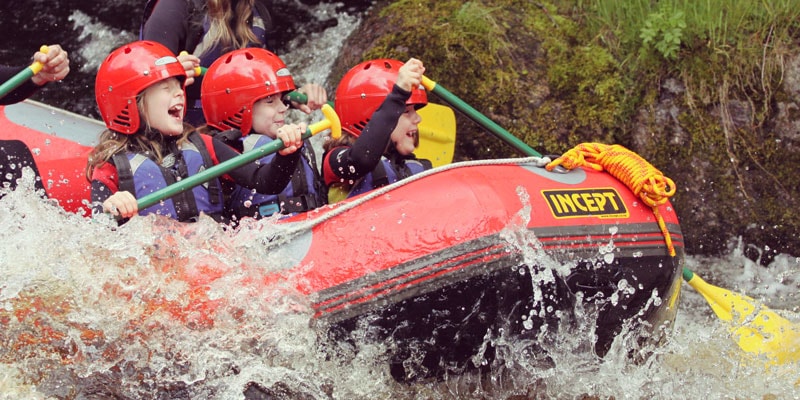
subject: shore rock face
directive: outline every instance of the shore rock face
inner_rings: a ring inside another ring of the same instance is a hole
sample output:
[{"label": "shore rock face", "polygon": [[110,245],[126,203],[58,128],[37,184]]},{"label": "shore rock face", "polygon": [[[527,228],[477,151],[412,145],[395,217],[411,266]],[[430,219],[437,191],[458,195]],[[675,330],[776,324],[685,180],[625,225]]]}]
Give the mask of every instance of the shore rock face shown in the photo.
[{"label": "shore rock face", "polygon": [[[460,2],[445,0],[398,1],[374,3],[359,29],[348,38],[328,84],[332,89],[346,70],[361,61],[374,58],[420,59],[427,65],[425,74],[543,154],[560,154],[583,142],[618,143],[640,154],[675,182],[678,190],[672,200],[680,218],[689,254],[717,255],[725,252],[733,239],[742,238],[752,258],[766,262],[781,252],[800,256],[800,218],[796,217],[800,188],[795,176],[800,164],[800,58],[796,49],[781,56],[784,67],[774,74],[764,74],[759,85],[743,85],[724,73],[711,86],[715,95],[697,103],[697,81],[689,80],[678,71],[664,73],[650,83],[641,81],[650,77],[626,76],[618,61],[594,38],[582,36],[582,22],[560,14],[546,3],[515,1]],[[456,160],[520,156],[515,150],[459,113]],[[433,95],[431,101],[443,103]]]}]

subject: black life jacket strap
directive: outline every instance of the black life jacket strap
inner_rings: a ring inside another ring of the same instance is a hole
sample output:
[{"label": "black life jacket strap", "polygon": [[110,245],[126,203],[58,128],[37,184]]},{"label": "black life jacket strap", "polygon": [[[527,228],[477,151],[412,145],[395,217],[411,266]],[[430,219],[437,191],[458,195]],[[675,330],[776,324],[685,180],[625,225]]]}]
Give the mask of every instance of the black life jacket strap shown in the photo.
[{"label": "black life jacket strap", "polygon": [[[193,191],[187,190],[183,192],[171,197],[177,214],[178,221],[195,221],[199,213]],[[175,164],[173,169],[160,166],[166,179],[167,185],[171,185],[178,181],[178,178],[183,179],[189,176],[187,166],[183,157],[183,153],[177,146],[176,142],[169,142],[169,152],[175,156]]]},{"label": "black life jacket strap", "polygon": [[[117,169],[118,179],[118,191],[127,191],[136,196],[136,190],[134,184],[133,169],[129,159],[124,153],[118,153],[113,155],[111,160]],[[190,190],[172,197],[178,216],[178,220],[184,221],[197,215],[197,211],[196,207],[193,203],[194,197]],[[159,166],[159,168],[167,186],[174,184],[177,180],[174,174],[169,169]],[[188,200],[186,194],[187,192],[191,196]],[[187,209],[186,204],[192,205]],[[193,215],[191,208],[194,208]],[[185,171],[185,164],[183,168]]]},{"label": "black life jacket strap", "polygon": [[383,160],[377,164],[375,168],[372,172],[372,185],[374,189],[385,186],[389,183],[387,174]]},{"label": "black life jacket strap", "polygon": [[238,150],[239,152],[243,152],[243,148],[241,139],[243,135],[242,132],[237,129],[229,129],[224,131],[214,131],[213,136],[227,145],[233,148]]},{"label": "black life jacket strap", "polygon": [[317,207],[327,204],[327,193],[328,189],[325,183],[317,163],[317,158],[312,144],[307,141],[303,148],[303,156],[306,157],[313,172],[313,183],[316,194]]},{"label": "black life jacket strap", "polygon": [[[200,135],[196,133],[191,133],[188,138],[191,143],[197,148],[203,159],[204,165],[208,168],[214,165],[214,164],[209,151],[205,143]],[[215,205],[220,203],[221,188],[219,183],[219,179],[213,179],[207,182],[210,202]]]},{"label": "black life jacket strap", "polygon": [[[294,196],[290,198],[282,194],[278,196],[282,212],[287,213],[308,211],[322,206],[326,204],[327,194],[327,189],[322,182],[322,178],[317,167],[316,156],[312,145],[307,140],[301,150],[301,155],[309,164],[313,172],[311,177],[307,176],[306,170],[303,166],[299,166],[295,171],[292,177],[291,183]],[[315,193],[309,193],[307,182],[311,178]]]},{"label": "black life jacket strap", "polygon": [[133,181],[133,174],[130,162],[125,154],[121,153],[117,153],[112,156],[111,162],[112,161],[116,168],[118,177],[118,191],[127,191],[135,196],[135,189]]}]

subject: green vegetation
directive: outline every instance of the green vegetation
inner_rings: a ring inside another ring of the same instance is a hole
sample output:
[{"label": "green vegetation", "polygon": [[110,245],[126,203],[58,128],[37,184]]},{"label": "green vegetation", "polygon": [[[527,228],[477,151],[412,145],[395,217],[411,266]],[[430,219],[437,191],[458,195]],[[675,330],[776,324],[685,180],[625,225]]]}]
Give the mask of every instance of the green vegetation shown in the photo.
[{"label": "green vegetation", "polygon": [[[371,37],[356,56],[362,59],[389,57],[404,60],[412,56],[424,61],[429,76],[543,154],[559,154],[583,142],[617,143],[631,148],[672,178],[680,189],[673,200],[686,235],[689,252],[707,252],[722,248],[733,236],[742,235],[750,243],[770,243],[800,252],[800,220],[791,217],[792,210],[800,208],[800,191],[791,166],[800,165],[792,133],[773,131],[779,102],[795,101],[783,86],[788,61],[797,56],[800,37],[800,2],[796,0],[547,0],[532,2],[528,0],[401,0],[389,2],[356,38]],[[515,151],[459,114],[455,160],[518,156]],[[783,108],[797,122],[796,110]]]},{"label": "green vegetation", "polygon": [[665,0],[654,2],[647,0],[596,0],[581,2],[572,10],[584,16],[590,35],[596,36],[624,67],[626,76],[635,76],[641,85],[649,86],[653,82],[639,79],[644,76],[657,81],[667,75],[681,77],[691,96],[686,103],[695,106],[703,106],[723,100],[732,94],[750,96],[754,102],[763,105],[754,117],[757,125],[763,122],[766,112],[765,107],[775,93],[775,84],[780,82],[785,58],[796,45],[800,22],[800,4],[795,0],[752,0],[738,1],[716,0],[695,1],[691,0]]},{"label": "green vegetation", "polygon": [[[798,157],[780,147],[781,139],[769,124],[775,113],[775,102],[786,96],[781,90],[787,59],[794,51],[800,32],[800,4],[795,0],[728,1],[722,0],[693,1],[689,0],[633,1],[596,0],[583,2],[573,8],[565,6],[562,11],[584,16],[588,29],[620,63],[623,75],[636,78],[627,82],[627,94],[644,93],[644,97],[635,101],[634,108],[640,109],[656,102],[655,93],[661,92],[658,84],[669,78],[675,79],[686,89],[677,100],[682,109],[678,117],[680,125],[689,135],[689,140],[679,143],[684,149],[677,149],[670,135],[662,135],[638,151],[656,165],[666,166],[666,172],[685,186],[706,188],[702,202],[692,197],[698,193],[675,197],[673,202],[678,209],[695,209],[702,204],[707,208],[714,207],[715,221],[682,218],[684,228],[702,237],[721,237],[726,227],[737,227],[727,235],[742,235],[754,243],[768,243],[773,248],[797,248],[797,222],[787,215],[787,210],[798,205],[792,199],[800,195],[788,182],[796,182],[793,169],[779,167]],[[687,171],[677,160],[707,160],[707,165]],[[698,247],[689,249],[695,251],[702,247],[703,239],[697,238]]]}]

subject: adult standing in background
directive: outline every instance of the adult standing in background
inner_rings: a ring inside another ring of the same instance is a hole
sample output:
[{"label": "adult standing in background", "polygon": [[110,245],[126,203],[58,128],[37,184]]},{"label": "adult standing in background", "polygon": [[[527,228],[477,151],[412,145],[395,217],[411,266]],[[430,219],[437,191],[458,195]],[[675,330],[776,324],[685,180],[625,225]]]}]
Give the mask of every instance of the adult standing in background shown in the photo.
[{"label": "adult standing in background", "polygon": [[200,91],[202,76],[195,76],[195,66],[208,67],[221,55],[233,50],[249,47],[258,47],[270,49],[270,34],[272,30],[272,21],[264,0],[147,0],[141,26],[140,39],[162,43],[177,56],[185,51],[189,55],[179,55],[179,59],[187,71],[187,84],[186,88],[187,104],[186,122],[198,127],[205,122],[200,101]]},{"label": "adult standing in background", "polygon": [[[48,52],[37,51],[33,56],[34,61],[41,63],[42,67],[41,71],[1,98],[0,105],[7,105],[23,101],[32,95],[41,87],[50,82],[60,81],[66,77],[70,70],[68,54],[58,44],[48,46]],[[22,177],[22,171],[24,167],[30,167],[36,175],[35,187],[44,194],[44,188],[33,157],[29,149],[21,140],[0,140],[0,188],[16,188],[17,180]],[[28,66],[0,66],[0,82],[6,82]],[[0,198],[4,194],[0,192]]]}]

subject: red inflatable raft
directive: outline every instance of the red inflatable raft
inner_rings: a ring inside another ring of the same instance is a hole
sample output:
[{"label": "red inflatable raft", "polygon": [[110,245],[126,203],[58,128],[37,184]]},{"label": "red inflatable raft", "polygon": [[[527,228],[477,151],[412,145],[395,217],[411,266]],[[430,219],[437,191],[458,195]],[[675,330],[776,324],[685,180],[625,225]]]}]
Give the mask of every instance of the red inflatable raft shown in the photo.
[{"label": "red inflatable raft", "polygon": [[[392,358],[392,374],[401,380],[463,371],[476,367],[473,357],[480,352],[485,360],[494,358],[490,339],[502,336],[530,339],[531,351],[543,351],[537,343],[545,334],[555,334],[577,307],[596,310],[595,353],[603,356],[624,327],[630,327],[646,340],[659,340],[658,330],[674,321],[684,256],[682,231],[670,202],[651,208],[611,174],[586,168],[548,172],[541,161],[533,158],[460,163],[443,166],[371,193],[280,221],[285,231],[277,245],[265,244],[265,251],[281,252],[282,270],[266,280],[293,278],[298,290],[312,301],[319,330],[343,341],[354,328],[368,321],[376,340],[392,339],[397,346]],[[0,139],[18,139],[26,143],[33,153],[48,194],[70,212],[85,210],[90,195],[84,173],[87,151],[104,127],[101,123],[30,101],[0,108]]]}]

